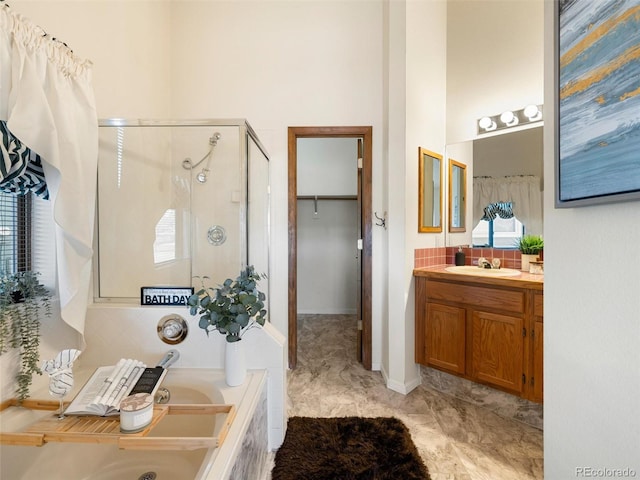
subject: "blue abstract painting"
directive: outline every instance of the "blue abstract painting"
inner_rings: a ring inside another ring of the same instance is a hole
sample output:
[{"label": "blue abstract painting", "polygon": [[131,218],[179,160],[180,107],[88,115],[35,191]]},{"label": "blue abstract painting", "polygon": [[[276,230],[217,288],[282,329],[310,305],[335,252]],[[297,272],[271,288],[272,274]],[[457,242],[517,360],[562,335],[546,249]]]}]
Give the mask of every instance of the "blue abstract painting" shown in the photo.
[{"label": "blue abstract painting", "polygon": [[559,64],[558,104],[559,114],[559,143],[557,204],[600,197],[600,201],[611,201],[640,190],[640,0],[560,0],[558,16],[559,40],[558,44]]}]

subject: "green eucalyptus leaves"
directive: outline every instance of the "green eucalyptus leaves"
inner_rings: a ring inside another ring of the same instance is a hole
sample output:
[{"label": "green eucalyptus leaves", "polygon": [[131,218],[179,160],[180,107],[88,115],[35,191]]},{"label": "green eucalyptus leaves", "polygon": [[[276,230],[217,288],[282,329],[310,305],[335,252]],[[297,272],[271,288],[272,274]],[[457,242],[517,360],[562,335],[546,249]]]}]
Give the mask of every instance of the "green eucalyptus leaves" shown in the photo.
[{"label": "green eucalyptus leaves", "polygon": [[16,397],[21,401],[28,397],[33,374],[41,374],[39,366],[40,323],[43,318],[51,316],[51,295],[45,286],[41,284],[38,278],[39,272],[23,271],[9,274],[0,274],[0,356],[10,349],[17,350],[19,361],[19,368],[16,377]]},{"label": "green eucalyptus leaves", "polygon": [[216,287],[206,287],[205,282],[209,277],[201,277],[202,288],[187,300],[191,315],[200,314],[199,327],[205,330],[207,335],[214,330],[226,336],[227,342],[236,342],[241,340],[242,333],[256,324],[263,326],[265,322],[267,313],[265,306],[266,295],[259,291],[257,285],[260,280],[268,278],[264,274],[256,273],[253,266],[247,266],[235,280],[226,279],[223,284]]}]

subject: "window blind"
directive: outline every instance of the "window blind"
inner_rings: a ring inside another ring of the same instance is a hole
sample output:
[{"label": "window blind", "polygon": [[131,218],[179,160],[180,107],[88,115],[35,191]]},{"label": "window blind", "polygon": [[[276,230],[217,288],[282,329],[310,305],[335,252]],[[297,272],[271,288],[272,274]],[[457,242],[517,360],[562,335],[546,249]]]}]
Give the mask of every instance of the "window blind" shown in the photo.
[{"label": "window blind", "polygon": [[30,193],[23,196],[0,192],[0,275],[20,271],[30,270],[40,272],[40,282],[51,289],[55,286],[55,249],[51,202],[37,197]]},{"label": "window blind", "polygon": [[31,195],[21,196],[0,192],[0,273],[12,273],[31,269],[31,243],[30,239],[31,233]]}]

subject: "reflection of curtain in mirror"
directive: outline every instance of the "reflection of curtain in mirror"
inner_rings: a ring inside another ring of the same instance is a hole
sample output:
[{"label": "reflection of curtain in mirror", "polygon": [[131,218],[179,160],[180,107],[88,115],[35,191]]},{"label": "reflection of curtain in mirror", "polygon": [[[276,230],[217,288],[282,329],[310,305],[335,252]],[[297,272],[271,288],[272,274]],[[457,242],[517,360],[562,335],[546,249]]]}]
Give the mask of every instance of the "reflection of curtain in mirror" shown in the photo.
[{"label": "reflection of curtain in mirror", "polygon": [[46,181],[53,207],[55,226],[56,260],[61,313],[63,320],[79,332],[83,334],[90,278],[95,206],[97,159],[97,117],[91,81],[91,63],[77,57],[67,46],[48,35],[39,27],[20,15],[12,12],[8,5],[2,3],[0,10],[0,120],[6,121],[10,132],[41,157]]},{"label": "reflection of curtain in mirror", "polygon": [[474,227],[481,220],[484,214],[484,208],[490,204],[502,202],[511,202],[514,215],[523,223],[528,234],[542,234],[542,223],[543,219],[542,208],[542,198],[540,186],[540,178],[536,176],[510,176],[506,177],[473,177],[473,193],[474,197],[473,208],[473,217]]}]

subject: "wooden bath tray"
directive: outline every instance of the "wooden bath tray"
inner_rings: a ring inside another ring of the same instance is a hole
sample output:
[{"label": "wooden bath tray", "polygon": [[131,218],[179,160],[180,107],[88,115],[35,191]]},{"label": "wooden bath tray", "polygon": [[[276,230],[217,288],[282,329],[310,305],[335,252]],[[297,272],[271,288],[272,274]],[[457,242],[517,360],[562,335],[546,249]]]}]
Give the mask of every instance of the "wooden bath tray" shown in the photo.
[{"label": "wooden bath tray", "polygon": [[[221,404],[167,404],[154,406],[152,422],[141,431],[136,433],[121,433],[119,416],[105,417],[89,415],[69,415],[60,420],[55,413],[42,419],[38,420],[19,432],[0,432],[0,445],[41,446],[50,442],[61,442],[107,444],[116,444],[120,449],[141,450],[192,450],[204,448],[219,447],[225,439],[236,412],[233,405]],[[166,415],[216,415],[226,413],[224,422],[217,436],[201,437],[176,436],[172,437],[148,437],[149,434]],[[24,400],[20,408],[57,411],[59,406],[59,402],[46,400]],[[17,407],[17,400],[5,402],[0,406],[0,412],[9,407]]]}]

